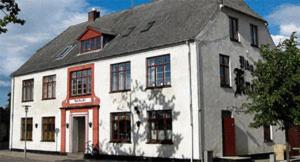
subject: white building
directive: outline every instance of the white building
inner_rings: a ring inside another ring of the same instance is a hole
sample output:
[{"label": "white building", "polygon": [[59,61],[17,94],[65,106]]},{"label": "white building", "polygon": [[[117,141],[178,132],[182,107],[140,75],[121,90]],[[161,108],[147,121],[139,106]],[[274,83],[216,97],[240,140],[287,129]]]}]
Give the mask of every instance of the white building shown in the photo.
[{"label": "white building", "polygon": [[[24,105],[29,105],[27,125],[27,146],[30,151],[61,153],[82,152],[88,153],[97,149],[102,157],[114,156],[116,158],[132,157],[163,158],[182,160],[193,158],[197,160],[202,159],[204,150],[212,150],[216,157],[239,155],[265,154],[273,152],[273,144],[284,144],[284,133],[270,127],[258,129],[248,128],[252,118],[241,110],[241,105],[246,99],[241,88],[250,80],[250,72],[253,67],[253,62],[259,59],[259,46],[273,43],[267,28],[267,22],[255,13],[241,0],[166,0],[160,0],[128,10],[104,16],[96,10],[89,12],[89,21],[77,25],[71,26],[39,50],[22,66],[12,74],[12,111],[10,148],[15,151],[24,149],[25,131],[25,118]],[[236,71],[246,73],[239,76]]]}]

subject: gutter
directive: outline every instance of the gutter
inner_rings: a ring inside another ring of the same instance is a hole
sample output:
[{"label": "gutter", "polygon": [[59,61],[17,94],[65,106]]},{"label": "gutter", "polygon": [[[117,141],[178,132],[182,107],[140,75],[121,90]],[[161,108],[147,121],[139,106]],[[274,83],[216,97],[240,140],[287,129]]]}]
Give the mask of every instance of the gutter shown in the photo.
[{"label": "gutter", "polygon": [[14,114],[14,101],[15,85],[15,79],[13,76],[12,80],[11,95],[11,99],[10,103],[11,101],[10,114],[10,148],[8,149],[12,150],[13,146],[12,148],[13,144],[13,130]]},{"label": "gutter", "polygon": [[[202,157],[202,161],[204,159],[205,143],[205,126],[204,115],[205,111],[204,106],[204,86],[203,81],[204,83],[203,74],[203,60],[202,55],[200,51],[202,44],[200,41],[198,45],[197,43],[196,46],[196,53],[197,74],[198,98],[198,119],[200,124],[198,124],[198,134],[200,135],[199,146],[199,159],[201,154]],[[196,42],[198,43],[198,41]]]},{"label": "gutter", "polygon": [[189,89],[190,93],[189,91],[190,105],[190,117],[191,133],[191,157],[190,161],[193,162],[194,156],[194,136],[193,119],[193,109],[192,100],[193,102],[192,97],[192,81],[191,64],[191,53],[190,40],[188,40],[187,39],[186,44],[188,47],[188,59],[189,75]]}]

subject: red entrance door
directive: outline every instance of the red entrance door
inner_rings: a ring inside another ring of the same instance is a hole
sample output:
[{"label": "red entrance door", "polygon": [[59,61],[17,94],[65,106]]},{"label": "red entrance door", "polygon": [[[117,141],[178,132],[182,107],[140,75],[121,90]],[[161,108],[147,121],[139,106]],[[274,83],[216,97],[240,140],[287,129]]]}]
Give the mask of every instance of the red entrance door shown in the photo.
[{"label": "red entrance door", "polygon": [[[288,132],[288,140],[290,145],[292,149],[290,153],[291,156],[299,156],[300,154],[299,150],[295,150],[295,148],[299,149],[300,147],[300,126],[295,126],[291,128],[290,128]],[[293,149],[294,147],[294,151]]]},{"label": "red entrance door", "polygon": [[228,117],[223,117],[223,155],[226,156],[235,156],[236,154],[235,137],[235,131],[234,118]]}]

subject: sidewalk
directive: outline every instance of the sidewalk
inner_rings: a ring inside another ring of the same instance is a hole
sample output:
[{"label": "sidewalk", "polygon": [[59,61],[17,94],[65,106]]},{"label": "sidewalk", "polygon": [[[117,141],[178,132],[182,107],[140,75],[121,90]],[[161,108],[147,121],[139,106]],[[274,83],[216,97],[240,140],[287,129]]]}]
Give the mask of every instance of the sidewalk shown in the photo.
[{"label": "sidewalk", "polygon": [[68,161],[85,162],[85,160],[81,159],[79,159],[78,157],[74,157],[55,155],[42,154],[32,153],[27,153],[27,159],[24,158],[24,152],[17,152],[6,150],[1,150],[0,153],[0,161],[3,162],[51,162]]}]

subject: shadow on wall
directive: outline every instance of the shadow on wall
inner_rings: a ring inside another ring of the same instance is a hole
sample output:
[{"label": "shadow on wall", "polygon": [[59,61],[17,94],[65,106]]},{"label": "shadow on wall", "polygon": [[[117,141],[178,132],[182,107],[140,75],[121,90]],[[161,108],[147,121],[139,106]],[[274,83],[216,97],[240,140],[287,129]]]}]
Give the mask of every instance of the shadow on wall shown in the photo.
[{"label": "shadow on wall", "polygon": [[[137,81],[135,81],[133,87],[130,92],[122,93],[120,99],[113,99],[113,104],[117,104],[117,109],[121,111],[131,111],[131,122],[132,140],[130,146],[125,148],[123,143],[110,143],[110,141],[103,141],[101,144],[101,152],[105,154],[122,155],[140,156],[144,156],[145,152],[140,148],[138,148],[138,144],[146,144],[148,141],[148,136],[149,132],[148,128],[146,112],[152,110],[157,110],[157,107],[161,107],[163,111],[164,110],[172,110],[172,123],[177,120],[180,113],[174,109],[175,105],[174,102],[176,98],[173,94],[169,99],[162,93],[162,89],[154,89],[148,90]],[[183,138],[181,134],[172,133],[172,140],[173,144],[158,144],[156,150],[156,154],[152,154],[155,156],[162,157],[172,157],[176,152]],[[142,99],[138,94],[140,93],[147,94],[147,97]],[[137,123],[140,123],[140,126],[137,126]],[[138,110],[141,113],[137,113]],[[143,126],[145,129],[144,131]]]},{"label": "shadow on wall", "polygon": [[[244,124],[243,123],[242,121],[236,118],[236,121],[240,124],[238,125],[240,126],[236,125],[236,136],[237,144],[236,142],[237,148],[237,153],[242,155],[243,154],[248,154],[250,150],[249,149],[249,148],[254,147],[253,145],[256,147],[260,147],[262,146],[258,140],[257,142],[257,138],[252,135],[251,132],[247,131],[249,128],[249,126]],[[252,145],[251,146],[248,145],[252,143]]]}]

